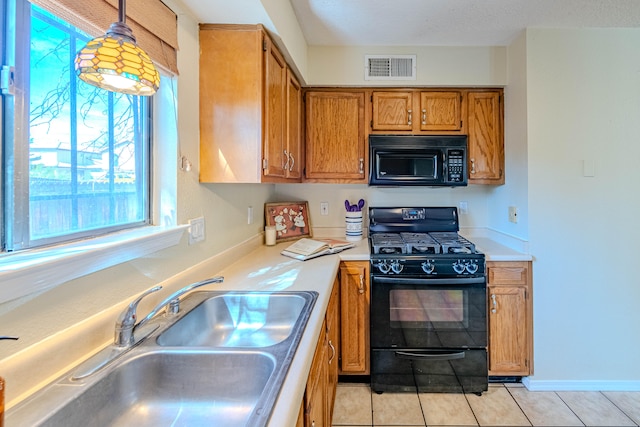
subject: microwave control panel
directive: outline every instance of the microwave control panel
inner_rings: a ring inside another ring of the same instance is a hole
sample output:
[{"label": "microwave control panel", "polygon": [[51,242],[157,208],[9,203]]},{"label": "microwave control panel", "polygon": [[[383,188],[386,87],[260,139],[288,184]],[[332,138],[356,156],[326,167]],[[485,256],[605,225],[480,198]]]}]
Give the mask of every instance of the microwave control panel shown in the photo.
[{"label": "microwave control panel", "polygon": [[464,164],[465,160],[464,151],[462,150],[448,150],[448,154],[446,164],[447,164],[446,181],[449,182],[460,182],[464,181]]}]

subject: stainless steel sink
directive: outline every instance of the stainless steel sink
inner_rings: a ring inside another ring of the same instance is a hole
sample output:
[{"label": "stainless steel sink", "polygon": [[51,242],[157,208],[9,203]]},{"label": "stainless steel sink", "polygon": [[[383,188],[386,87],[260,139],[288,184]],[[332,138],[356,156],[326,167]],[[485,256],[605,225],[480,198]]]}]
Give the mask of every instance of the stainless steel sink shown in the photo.
[{"label": "stainless steel sink", "polygon": [[79,368],[75,368],[4,414],[8,426],[59,426],[70,427],[91,425],[108,426],[263,426],[267,424],[317,296],[315,292],[219,292],[195,292],[184,298],[180,315],[168,318],[168,324],[164,324],[140,343],[103,367],[80,379],[74,379]]},{"label": "stainless steel sink", "polygon": [[294,330],[307,301],[304,295],[290,294],[238,293],[213,296],[203,301],[159,336],[157,342],[163,346],[203,346],[226,347],[267,347],[281,342],[288,338]]},{"label": "stainless steel sink", "polygon": [[255,409],[276,366],[274,357],[266,353],[252,352],[222,352],[161,351],[137,355],[128,359],[86,389],[83,394],[62,407],[46,421],[52,425],[79,426],[89,424],[103,426],[190,426],[199,425],[234,426],[246,424]]}]

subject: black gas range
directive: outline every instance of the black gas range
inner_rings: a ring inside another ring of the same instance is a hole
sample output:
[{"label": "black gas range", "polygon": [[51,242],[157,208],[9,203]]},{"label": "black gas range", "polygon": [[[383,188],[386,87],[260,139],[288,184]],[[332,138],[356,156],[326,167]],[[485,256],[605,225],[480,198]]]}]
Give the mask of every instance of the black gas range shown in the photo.
[{"label": "black gas range", "polygon": [[371,207],[369,211],[369,237],[371,268],[371,383],[373,391],[466,392],[481,393],[487,389],[488,381],[487,359],[486,292],[485,257],[471,241],[459,235],[459,219],[456,207],[407,207],[403,208]]}]

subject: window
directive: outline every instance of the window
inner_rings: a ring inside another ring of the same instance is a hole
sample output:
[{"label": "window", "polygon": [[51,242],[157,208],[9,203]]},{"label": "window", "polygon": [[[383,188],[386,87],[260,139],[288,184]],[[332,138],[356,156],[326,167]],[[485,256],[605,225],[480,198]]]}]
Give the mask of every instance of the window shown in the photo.
[{"label": "window", "polygon": [[70,24],[46,11],[23,0],[8,1],[4,21],[6,28],[14,30],[13,35],[5,30],[4,63],[14,65],[15,94],[3,98],[3,179],[4,249],[10,251],[66,241],[144,225],[150,223],[150,171],[151,98],[112,93],[91,86],[76,78],[73,62],[76,53],[91,37]]}]

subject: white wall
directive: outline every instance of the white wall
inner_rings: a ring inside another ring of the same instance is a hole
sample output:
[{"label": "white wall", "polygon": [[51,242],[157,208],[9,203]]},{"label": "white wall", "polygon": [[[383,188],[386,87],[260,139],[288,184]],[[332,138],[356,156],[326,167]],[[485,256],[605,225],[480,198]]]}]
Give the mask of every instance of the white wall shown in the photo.
[{"label": "white wall", "polygon": [[[468,206],[468,215],[460,215],[461,227],[485,227],[487,222],[487,201],[491,190],[486,186],[470,186],[462,188],[400,188],[396,187],[384,188],[369,187],[363,184],[359,185],[323,184],[281,184],[276,186],[276,197],[279,201],[298,200],[304,200],[309,202],[311,220],[314,228],[325,228],[344,227],[345,210],[344,203],[345,199],[355,204],[361,197],[366,202],[365,210],[372,206],[459,206],[459,202],[466,201]],[[320,202],[329,202],[329,215],[325,216],[320,215]]]},{"label": "white wall", "polygon": [[[493,187],[488,206],[487,227],[524,240],[528,240],[528,190],[527,137],[527,103],[526,40],[524,31],[508,48],[508,59],[507,63],[508,83],[504,90],[505,98],[505,117],[504,121],[505,135],[505,185]],[[508,222],[508,209],[510,205],[518,208],[517,223]]]},{"label": "white wall", "polygon": [[[394,46],[308,46],[308,84],[312,86],[434,86],[502,86],[506,84],[506,47],[439,47],[417,46],[400,47]],[[368,81],[364,80],[365,58],[366,54],[416,54],[416,80],[388,81]]]},{"label": "white wall", "polygon": [[[558,388],[557,384],[579,388],[640,388],[640,341],[637,336],[640,320],[640,282],[637,271],[640,234],[637,217],[640,210],[639,179],[636,172],[640,151],[640,54],[640,29],[536,30],[527,31],[526,45],[529,223],[530,248],[534,257],[534,319],[535,373],[530,384],[537,388]],[[583,173],[584,160],[595,163],[595,177],[585,177]]]}]

